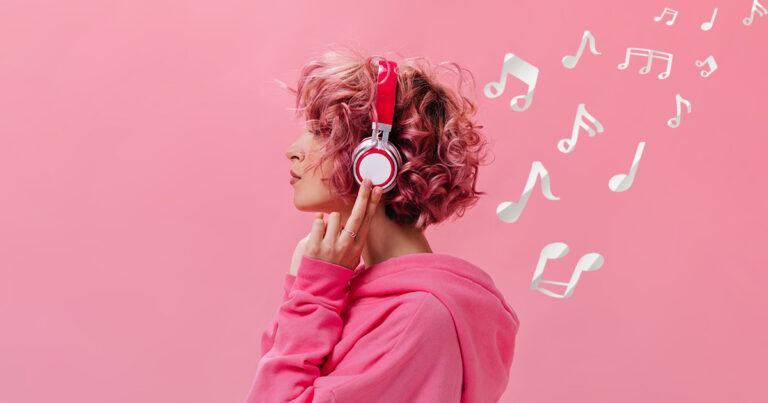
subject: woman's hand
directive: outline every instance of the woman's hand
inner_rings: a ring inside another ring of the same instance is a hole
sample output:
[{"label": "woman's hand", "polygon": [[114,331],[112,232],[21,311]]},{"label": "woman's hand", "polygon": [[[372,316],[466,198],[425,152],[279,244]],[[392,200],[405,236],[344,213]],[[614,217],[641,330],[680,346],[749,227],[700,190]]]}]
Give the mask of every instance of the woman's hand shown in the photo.
[{"label": "woman's hand", "polygon": [[[323,212],[317,213],[308,239],[306,243],[304,255],[308,257],[340,265],[354,271],[359,263],[362,250],[365,244],[370,224],[381,196],[381,190],[379,186],[371,189],[371,179],[365,179],[359,190],[355,203],[343,231],[340,227],[340,213],[336,211],[329,213],[327,227],[323,217]],[[355,235],[354,237],[347,231],[352,231]]]}]

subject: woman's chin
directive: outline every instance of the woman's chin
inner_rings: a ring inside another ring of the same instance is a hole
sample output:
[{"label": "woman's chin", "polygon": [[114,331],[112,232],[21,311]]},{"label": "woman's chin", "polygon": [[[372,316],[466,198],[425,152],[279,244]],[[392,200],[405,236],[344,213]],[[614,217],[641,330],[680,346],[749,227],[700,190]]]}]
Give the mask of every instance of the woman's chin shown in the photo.
[{"label": "woman's chin", "polygon": [[326,201],[322,203],[314,202],[308,202],[294,197],[294,204],[295,208],[299,211],[306,212],[323,212],[338,211],[334,204],[329,201]]},{"label": "woman's chin", "polygon": [[298,199],[294,196],[294,205],[297,210],[305,212],[315,212],[320,211],[315,203],[308,203],[305,201]]}]

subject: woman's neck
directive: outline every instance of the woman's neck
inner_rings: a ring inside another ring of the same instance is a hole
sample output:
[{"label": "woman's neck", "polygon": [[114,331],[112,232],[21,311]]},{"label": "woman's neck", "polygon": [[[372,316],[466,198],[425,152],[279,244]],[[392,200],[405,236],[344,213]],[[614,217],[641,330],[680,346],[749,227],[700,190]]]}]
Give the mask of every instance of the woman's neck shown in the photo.
[{"label": "woman's neck", "polygon": [[385,206],[380,203],[371,222],[365,245],[362,252],[362,256],[366,268],[391,258],[403,255],[417,253],[433,253],[423,231],[411,226],[396,223],[387,217],[385,213]]}]

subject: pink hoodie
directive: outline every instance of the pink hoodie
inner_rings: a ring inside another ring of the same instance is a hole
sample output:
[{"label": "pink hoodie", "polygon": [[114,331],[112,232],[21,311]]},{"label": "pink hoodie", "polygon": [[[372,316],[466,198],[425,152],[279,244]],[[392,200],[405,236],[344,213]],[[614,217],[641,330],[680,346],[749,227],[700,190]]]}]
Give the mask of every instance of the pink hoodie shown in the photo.
[{"label": "pink hoodie", "polygon": [[303,256],[296,276],[286,273],[283,302],[262,336],[262,355],[246,403],[314,402],[355,403],[385,402],[390,403],[488,403],[498,401],[507,385],[519,320],[487,273],[467,261],[446,254],[418,253],[395,257],[366,268],[363,263],[353,271],[342,266]]}]

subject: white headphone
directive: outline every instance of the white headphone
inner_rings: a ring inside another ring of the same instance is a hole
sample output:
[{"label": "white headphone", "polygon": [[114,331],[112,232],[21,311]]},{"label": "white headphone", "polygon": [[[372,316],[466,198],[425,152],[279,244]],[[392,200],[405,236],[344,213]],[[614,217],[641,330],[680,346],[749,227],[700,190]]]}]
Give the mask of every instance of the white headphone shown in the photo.
[{"label": "white headphone", "polygon": [[397,172],[402,165],[402,158],[398,148],[388,141],[392,127],[396,96],[397,84],[397,63],[390,61],[386,62],[379,60],[379,66],[375,99],[376,116],[372,121],[372,132],[371,136],[364,138],[352,153],[352,164],[353,175],[360,186],[365,178],[370,178],[373,186],[381,186],[383,193],[395,188]]}]

